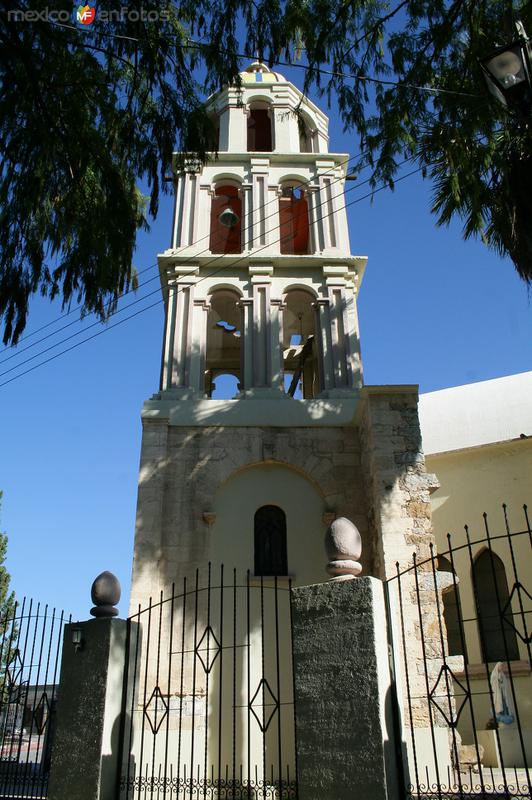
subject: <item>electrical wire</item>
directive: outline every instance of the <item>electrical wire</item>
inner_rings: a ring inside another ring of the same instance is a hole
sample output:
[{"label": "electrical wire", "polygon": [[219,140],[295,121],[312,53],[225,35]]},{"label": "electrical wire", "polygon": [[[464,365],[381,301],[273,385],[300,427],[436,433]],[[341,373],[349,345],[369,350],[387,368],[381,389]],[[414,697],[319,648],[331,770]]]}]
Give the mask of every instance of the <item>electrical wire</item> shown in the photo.
[{"label": "electrical wire", "polygon": [[[75,324],[79,324],[82,320],[76,319],[47,335],[7,357],[0,360],[0,364],[4,363],[18,357],[24,352],[37,346],[43,342]],[[17,344],[13,344],[4,349],[7,350],[18,347],[19,342],[27,339],[58,321],[68,316],[76,310],[80,310],[82,307],[80,304],[77,308],[70,310],[65,314],[60,316],[55,320],[50,322],[26,336],[21,338]],[[366,158],[369,154],[369,150],[364,153],[352,156],[345,160],[338,163],[331,170],[321,173],[321,177],[332,175],[337,168],[345,166],[351,161],[355,159]],[[195,246],[205,240],[210,238],[210,234],[207,234],[191,244],[183,246],[176,251],[176,255],[181,250]],[[268,206],[277,202],[277,198],[273,198],[259,206],[258,210],[264,209]],[[312,180],[306,180],[298,183],[295,188],[303,188],[311,184]],[[157,266],[157,262],[141,270],[138,274],[143,274],[147,271]],[[344,179],[343,174],[331,181],[331,186]],[[136,290],[131,288],[121,294],[119,300]],[[194,255],[196,257],[210,251],[208,247]],[[275,210],[274,213],[265,217],[264,221],[277,215]],[[110,313],[107,318],[121,311],[118,309]],[[155,280],[157,276],[143,283],[142,286]],[[114,303],[113,299],[106,304],[107,309]],[[365,182],[357,184],[356,189]],[[97,313],[91,311],[88,316]],[[98,322],[105,322],[105,320],[98,320]],[[366,165],[361,168],[364,169],[369,165]],[[322,154],[326,156],[331,154]],[[4,371],[0,376],[6,373]],[[87,331],[87,328],[82,329]]]},{"label": "electrical wire", "polygon": [[[69,352],[87,342],[90,341],[120,325],[161,304],[165,298],[163,298],[150,305],[107,327],[76,343],[62,351],[51,356],[44,361],[39,363],[1,383],[0,388],[22,377]],[[333,214],[337,213],[370,197],[383,190],[389,188],[387,183],[374,189],[370,192],[345,204],[344,206],[326,215],[322,215],[321,219],[326,219]],[[229,265],[225,264],[218,270],[208,275],[204,275],[197,281],[195,285],[210,277],[249,258],[247,254],[237,259]],[[419,167],[395,179],[396,184],[409,177],[422,171],[423,167]],[[254,250],[254,255],[259,252],[282,240],[278,239]],[[177,289],[176,293],[181,290]],[[61,345],[60,341],[57,346]]]},{"label": "electrical wire", "polygon": [[[410,89],[433,94],[446,94],[477,99],[481,99],[480,95],[452,90],[441,87],[432,87],[384,79],[376,78],[374,76],[358,75],[331,70],[317,66],[316,72],[334,77],[349,78],[357,81],[368,82],[376,84],[394,86],[400,89]],[[70,30],[85,36],[96,34],[95,30],[81,30],[75,26],[50,20],[46,20],[49,24]],[[146,40],[134,37],[99,30],[97,35],[140,43]],[[271,65],[292,68],[296,68],[311,71],[311,66],[275,59]],[[174,43],[184,48],[213,50],[212,46],[207,43],[202,43],[189,39],[186,44]],[[255,61],[255,57],[245,53],[240,53],[215,47],[215,52],[243,59]]]}]

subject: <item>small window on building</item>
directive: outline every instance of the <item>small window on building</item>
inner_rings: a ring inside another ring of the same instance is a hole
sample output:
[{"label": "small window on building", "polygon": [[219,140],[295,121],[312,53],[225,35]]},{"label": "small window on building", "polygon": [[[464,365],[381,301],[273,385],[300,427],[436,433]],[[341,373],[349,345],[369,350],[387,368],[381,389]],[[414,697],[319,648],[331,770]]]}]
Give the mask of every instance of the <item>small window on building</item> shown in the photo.
[{"label": "small window on building", "polygon": [[503,562],[493,551],[485,550],[475,560],[473,567],[473,577],[476,597],[479,632],[480,636],[483,660],[487,662],[493,662],[519,659],[519,652],[515,630],[510,624],[512,610],[509,604],[509,594],[505,570]]},{"label": "small window on building", "polygon": [[221,254],[229,254],[242,252],[241,238],[242,234],[242,203],[237,187],[229,185],[224,185],[216,188],[215,195],[212,199],[211,208],[210,243],[210,249],[212,253]]},{"label": "small window on building", "polygon": [[[461,608],[458,581],[451,578],[451,584],[445,587],[442,593],[443,611],[445,626],[447,631],[448,653],[450,656],[457,655],[465,655],[464,648],[462,642],[461,617],[460,619]],[[438,571],[452,575],[454,571],[450,562],[446,557],[439,555],[437,561],[438,567]]]},{"label": "small window on building", "polygon": [[256,511],[254,519],[254,570],[256,575],[269,576],[283,576],[288,574],[287,559],[287,542],[286,519],[284,511],[276,505],[266,505]]},{"label": "small window on building", "polygon": [[272,123],[268,109],[256,108],[249,111],[247,122],[247,152],[271,152],[273,148]]},{"label": "small window on building", "polygon": [[309,253],[309,218],[308,205],[305,193],[298,188],[284,185],[281,190],[281,196],[279,200],[280,234],[280,248],[281,254],[291,254],[300,255]]}]

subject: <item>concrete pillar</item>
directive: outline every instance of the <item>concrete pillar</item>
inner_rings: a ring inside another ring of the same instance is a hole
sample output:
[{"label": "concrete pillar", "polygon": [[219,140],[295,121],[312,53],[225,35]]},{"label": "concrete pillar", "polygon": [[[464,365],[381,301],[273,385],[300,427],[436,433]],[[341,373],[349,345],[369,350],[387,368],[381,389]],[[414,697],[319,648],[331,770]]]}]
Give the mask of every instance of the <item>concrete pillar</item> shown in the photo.
[{"label": "concrete pillar", "polygon": [[400,791],[393,734],[393,714],[387,643],[383,584],[377,579],[365,577],[292,589],[293,645],[299,799],[307,800],[396,800]]},{"label": "concrete pillar", "polygon": [[[56,800],[115,800],[117,777],[119,773],[119,735],[122,700],[127,624],[126,620],[103,618],[65,625],[56,721],[56,728],[53,746],[48,799]],[[73,642],[73,630],[81,631],[81,650]]]},{"label": "concrete pillar", "polygon": [[204,184],[200,186],[198,203],[197,224],[197,234],[194,241],[201,252],[207,252],[210,248],[210,224],[211,202],[211,189],[210,184]]},{"label": "concrete pillar", "polygon": [[348,381],[346,351],[348,344],[345,334],[346,333],[344,316],[345,304],[345,281],[341,280],[337,281],[333,280],[331,285],[331,279],[327,279],[327,289],[329,297],[330,322],[331,330],[332,356],[334,376],[334,387],[340,389],[348,388]]},{"label": "concrete pillar", "polygon": [[253,218],[252,183],[243,183],[242,188],[243,218],[242,224],[243,234],[243,252],[253,248]]},{"label": "concrete pillar", "polygon": [[253,299],[246,298],[241,300],[239,304],[242,311],[241,336],[241,377],[240,379],[241,391],[249,389],[253,386]]},{"label": "concrete pillar", "polygon": [[172,384],[172,357],[174,346],[174,339],[176,319],[177,297],[177,284],[175,280],[168,280],[168,293],[165,326],[165,335],[163,347],[163,351],[161,375],[161,382],[160,386],[161,390],[167,390],[171,388]]},{"label": "concrete pillar", "polygon": [[319,202],[319,195],[317,187],[308,187],[306,193],[309,210],[309,215],[311,247],[310,252],[313,253],[319,253],[323,248],[320,238],[318,219],[318,213],[317,206]]},{"label": "concrete pillar", "polygon": [[271,330],[270,297],[270,282],[253,275],[252,279],[253,291],[253,387],[271,387]]},{"label": "concrete pillar", "polygon": [[271,211],[270,207],[266,208],[268,200],[268,177],[269,159],[253,158],[251,160],[252,186],[252,239],[254,248],[263,247],[267,244],[267,222],[266,217]]},{"label": "concrete pillar", "polygon": [[314,305],[316,313],[315,327],[318,347],[318,351],[320,382],[320,388],[322,392],[334,388],[334,375],[332,353],[329,300],[325,299],[317,299]]},{"label": "concrete pillar", "polygon": [[207,328],[207,322],[209,307],[208,303],[202,299],[195,299],[192,304],[192,324],[190,354],[189,353],[190,363],[189,382],[190,388],[202,395],[205,393],[205,374],[206,352]]},{"label": "concrete pillar", "polygon": [[272,374],[271,378],[272,386],[280,389],[284,391],[284,374],[283,351],[283,313],[285,306],[280,299],[271,299],[271,341],[270,345],[271,349],[271,356]]},{"label": "concrete pillar", "polygon": [[179,279],[177,287],[177,309],[176,313],[172,360],[172,387],[185,388],[189,386],[190,361],[190,345],[192,328],[194,283],[190,281]]}]

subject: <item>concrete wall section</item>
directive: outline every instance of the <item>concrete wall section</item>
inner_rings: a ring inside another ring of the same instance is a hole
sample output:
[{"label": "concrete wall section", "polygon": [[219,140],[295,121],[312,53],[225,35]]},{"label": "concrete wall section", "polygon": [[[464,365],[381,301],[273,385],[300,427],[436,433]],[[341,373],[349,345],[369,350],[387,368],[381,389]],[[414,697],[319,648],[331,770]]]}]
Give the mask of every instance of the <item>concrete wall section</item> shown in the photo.
[{"label": "concrete wall section", "polygon": [[420,416],[425,454],[434,454],[520,438],[521,435],[532,437],[532,371],[491,380],[455,387],[420,395]]},{"label": "concrete wall section", "polygon": [[141,460],[131,604],[132,611],[170,588],[172,582],[192,577],[197,567],[205,568],[210,559],[215,568],[222,560],[230,570],[235,566],[252,571],[253,514],[264,504],[279,504],[287,514],[289,570],[297,584],[326,578],[323,538],[328,523],[336,516],[346,516],[359,527],[364,541],[363,561],[366,572],[372,572],[373,548],[367,532],[367,506],[360,463],[358,432],[356,428],[297,428],[221,427],[183,428],[145,419]]},{"label": "concrete wall section", "polygon": [[[115,797],[119,756],[119,735],[126,636],[126,621],[116,619],[98,619],[65,626],[55,735],[52,752],[52,765],[48,798],[55,800],[108,800]],[[78,651],[72,642],[72,631],[76,628],[81,629],[82,645]]]},{"label": "concrete wall section", "polygon": [[397,785],[391,718],[387,712],[389,680],[386,641],[386,628],[381,582],[371,578],[360,578],[346,582],[335,582],[298,588],[293,591],[293,634],[299,790],[301,800],[383,800],[394,795]]}]

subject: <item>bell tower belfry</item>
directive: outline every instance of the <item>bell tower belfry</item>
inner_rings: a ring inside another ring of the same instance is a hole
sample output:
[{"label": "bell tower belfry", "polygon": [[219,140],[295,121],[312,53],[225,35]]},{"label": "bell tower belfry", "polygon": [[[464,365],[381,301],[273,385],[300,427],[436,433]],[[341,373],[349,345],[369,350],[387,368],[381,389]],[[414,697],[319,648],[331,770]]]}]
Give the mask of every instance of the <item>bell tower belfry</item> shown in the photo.
[{"label": "bell tower belfry", "polygon": [[[334,517],[347,516],[361,530],[364,571],[383,576],[391,562],[413,551],[407,536],[427,536],[430,525],[427,480],[408,487],[401,475],[425,473],[417,416],[417,387],[363,387],[357,300],[367,258],[351,254],[344,196],[348,155],[329,152],[328,117],[282,76],[256,61],[242,73],[240,87],[228,87],[209,99],[209,109],[219,133],[218,153],[199,169],[191,166],[175,177],[175,203],[171,247],[158,257],[166,313],[160,391],[145,403],[131,603],[134,607],[207,562],[226,564],[262,577],[286,572],[299,585],[321,581],[325,576],[324,531]],[[220,388],[231,387],[231,399],[220,399]],[[412,505],[416,490],[423,496]]]}]

